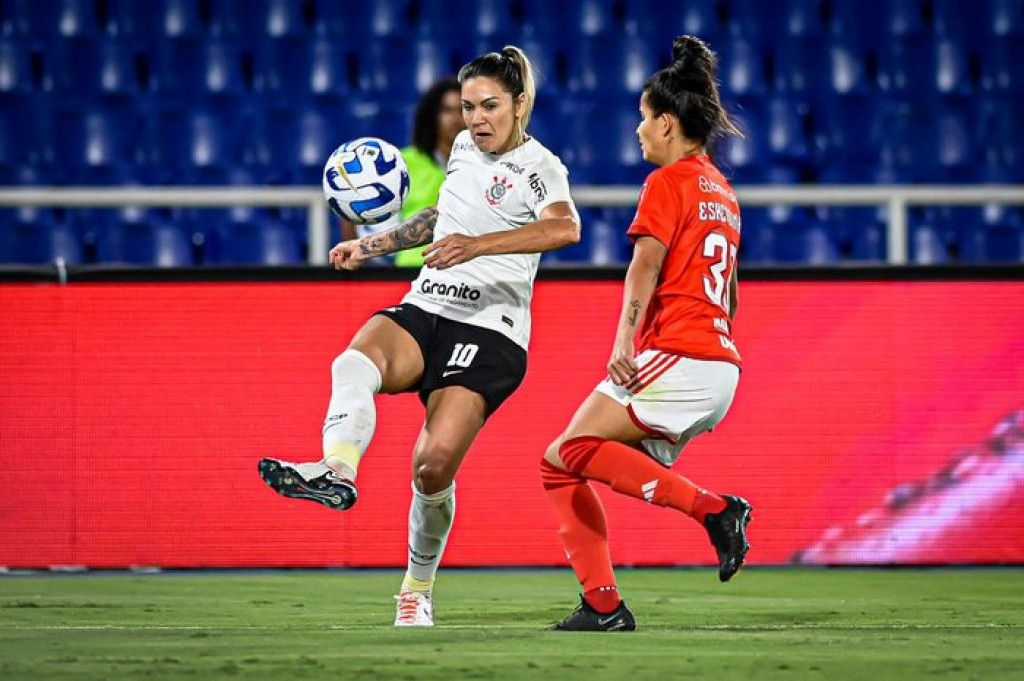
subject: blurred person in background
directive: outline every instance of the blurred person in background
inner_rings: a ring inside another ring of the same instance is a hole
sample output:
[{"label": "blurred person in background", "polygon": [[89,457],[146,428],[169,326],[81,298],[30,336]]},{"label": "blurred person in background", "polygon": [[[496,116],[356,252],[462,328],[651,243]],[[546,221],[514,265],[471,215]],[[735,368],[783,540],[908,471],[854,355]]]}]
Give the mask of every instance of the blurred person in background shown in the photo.
[{"label": "blurred person in background", "polygon": [[376,429],[375,395],[417,391],[426,409],[426,418],[412,453],[413,490],[409,518],[407,570],[398,596],[395,626],[433,626],[432,588],[455,515],[455,474],[487,418],[517,389],[525,376],[531,325],[530,302],[541,253],[580,241],[580,219],[570,195],[567,170],[558,158],[526,132],[535,97],[534,73],[526,55],[517,47],[507,46],[501,51],[481,55],[459,70],[460,106],[467,128],[454,141],[436,208],[428,206],[392,230],[336,244],[329,256],[335,269],[355,270],[370,259],[427,243],[423,267],[403,301],[372,316],[332,364],[332,392],[322,432],[322,460],[300,464],[269,458],[259,461],[259,473],[270,487],[284,496],[312,501],[343,511],[357,502],[356,471]]},{"label": "blurred person in background", "polygon": [[[411,144],[400,149],[410,175],[409,193],[404,202],[400,215],[379,225],[354,225],[342,220],[342,239],[346,240],[386,231],[411,218],[423,209],[436,205],[455,137],[466,127],[462,115],[459,84],[456,78],[445,78],[434,83],[421,97],[414,112]],[[421,267],[424,261],[423,256],[424,245],[400,251],[393,256],[393,264],[400,267]]]},{"label": "blurred person in background", "polygon": [[738,383],[741,359],[730,333],[737,306],[736,260],[740,237],[740,213],[735,194],[708,154],[709,143],[722,134],[740,134],[721,104],[716,81],[717,57],[700,39],[682,35],[673,42],[673,64],[650,77],[642,89],[637,133],[644,158],[658,166],[646,179],[628,235],[634,242],[633,256],[626,275],[623,300],[605,380],[584,400],[566,429],[548,448],[541,464],[542,482],[559,522],[559,532],[570,563],[582,587],[581,605],[551,629],[583,631],[635,630],[634,616],[619,595],[609,551],[605,512],[590,479],[609,485],[616,492],[685,513],[704,527],[718,556],[720,581],[728,581],[745,560],[751,506],[739,496],[721,496],[700,487],[670,469],[689,440],[719,424],[730,407]]}]

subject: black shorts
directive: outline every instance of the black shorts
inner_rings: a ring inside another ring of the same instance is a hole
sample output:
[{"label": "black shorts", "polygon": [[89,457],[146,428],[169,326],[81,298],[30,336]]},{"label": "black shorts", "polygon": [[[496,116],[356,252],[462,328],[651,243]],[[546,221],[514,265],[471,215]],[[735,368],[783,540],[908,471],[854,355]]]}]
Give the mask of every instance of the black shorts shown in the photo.
[{"label": "black shorts", "polygon": [[376,312],[393,320],[409,333],[419,345],[424,361],[424,372],[420,381],[405,392],[417,391],[424,406],[432,391],[451,386],[462,386],[479,394],[486,400],[488,417],[518,388],[525,376],[527,363],[527,351],[500,332],[452,320],[427,312],[411,304],[403,304]]}]

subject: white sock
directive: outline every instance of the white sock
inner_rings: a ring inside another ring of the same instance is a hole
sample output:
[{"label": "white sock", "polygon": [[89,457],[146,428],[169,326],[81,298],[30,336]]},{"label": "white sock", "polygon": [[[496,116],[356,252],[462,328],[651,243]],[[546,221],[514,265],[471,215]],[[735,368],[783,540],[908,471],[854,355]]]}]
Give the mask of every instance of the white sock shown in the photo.
[{"label": "white sock", "polygon": [[356,350],[347,349],[332,362],[332,391],[322,431],[324,463],[346,477],[355,480],[359,462],[374,434],[376,422],[374,395],[380,390],[382,379],[380,372],[374,363],[364,354]]},{"label": "white sock", "polygon": [[403,581],[403,589],[410,589],[420,591],[430,591],[438,569],[455,514],[455,485],[453,482],[448,488],[430,496],[419,492],[413,484],[413,496],[410,508],[409,523],[409,552],[406,575]]}]

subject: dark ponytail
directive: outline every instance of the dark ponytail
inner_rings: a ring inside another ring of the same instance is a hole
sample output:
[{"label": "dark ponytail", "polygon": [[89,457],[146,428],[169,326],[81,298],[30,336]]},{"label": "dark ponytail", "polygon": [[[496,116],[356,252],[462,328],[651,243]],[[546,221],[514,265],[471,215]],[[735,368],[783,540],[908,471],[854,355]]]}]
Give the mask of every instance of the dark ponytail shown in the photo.
[{"label": "dark ponytail", "polygon": [[702,40],[692,36],[680,36],[675,39],[673,45],[673,63],[650,77],[643,88],[647,103],[654,114],[672,113],[678,119],[686,137],[707,146],[720,136],[728,134],[743,137],[742,133],[733,122],[722,105],[719,94],[717,80],[717,57]]}]

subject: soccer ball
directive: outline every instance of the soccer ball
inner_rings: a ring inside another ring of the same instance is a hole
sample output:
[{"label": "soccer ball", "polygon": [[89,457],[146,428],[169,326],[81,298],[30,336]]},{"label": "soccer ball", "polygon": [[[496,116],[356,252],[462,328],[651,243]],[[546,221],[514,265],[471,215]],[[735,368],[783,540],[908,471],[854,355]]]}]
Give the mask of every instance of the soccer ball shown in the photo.
[{"label": "soccer ball", "polygon": [[399,212],[408,193],[410,182],[408,170],[400,151],[393,145],[381,139],[373,137],[363,137],[342,144],[329,156],[323,171],[322,184],[328,206],[338,216],[356,224],[376,224],[384,221]]}]

